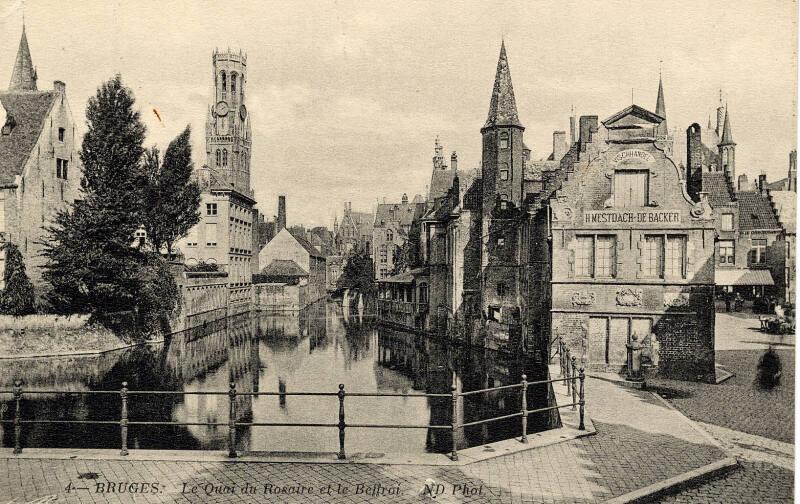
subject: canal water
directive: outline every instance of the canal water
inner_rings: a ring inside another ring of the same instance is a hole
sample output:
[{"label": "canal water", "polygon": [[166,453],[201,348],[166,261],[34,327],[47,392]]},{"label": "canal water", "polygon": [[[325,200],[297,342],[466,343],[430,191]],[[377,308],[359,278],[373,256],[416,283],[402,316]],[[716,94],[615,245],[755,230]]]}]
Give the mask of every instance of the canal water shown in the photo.
[{"label": "canal water", "polygon": [[[127,380],[129,389],[184,392],[227,391],[232,380],[238,392],[336,392],[341,382],[347,392],[390,393],[449,393],[453,381],[460,392],[517,383],[524,372],[529,381],[546,378],[546,368],[526,360],[483,349],[471,349],[437,342],[427,337],[378,327],[373,318],[342,309],[341,302],[320,302],[294,315],[239,316],[174,336],[167,343],[112,352],[97,356],[4,361],[0,369],[0,389],[10,389],[14,379],[23,379],[25,389],[45,391],[54,389],[75,391],[116,390]],[[452,420],[451,398],[401,397],[347,397],[345,401],[346,423],[450,425]],[[261,396],[243,395],[236,398],[237,420],[244,422],[296,423],[338,423],[339,407],[338,397],[279,395]],[[227,395],[130,395],[129,420],[153,422],[227,423],[230,410]],[[249,452],[335,452],[338,448],[338,429],[329,427],[279,427],[237,427],[237,449]],[[451,431],[435,429],[381,429],[348,427],[345,444],[348,453],[448,452],[452,442]],[[59,394],[52,393],[24,395],[22,410],[24,419],[119,420],[120,397],[112,395]],[[191,425],[187,426],[134,425],[129,429],[129,447],[145,449],[226,449],[228,426]],[[22,431],[22,447],[118,448],[121,442],[118,425],[42,424],[24,424]],[[462,397],[455,408],[459,424],[521,411],[520,389],[514,389]],[[521,418],[515,418],[459,429],[456,434],[459,449],[521,435]],[[530,386],[527,399],[529,409],[547,406],[548,386]],[[555,426],[552,414],[538,414],[529,417],[529,433]],[[14,410],[10,395],[1,395],[0,419],[11,420]],[[0,427],[3,447],[14,446],[13,426],[4,422]]]}]

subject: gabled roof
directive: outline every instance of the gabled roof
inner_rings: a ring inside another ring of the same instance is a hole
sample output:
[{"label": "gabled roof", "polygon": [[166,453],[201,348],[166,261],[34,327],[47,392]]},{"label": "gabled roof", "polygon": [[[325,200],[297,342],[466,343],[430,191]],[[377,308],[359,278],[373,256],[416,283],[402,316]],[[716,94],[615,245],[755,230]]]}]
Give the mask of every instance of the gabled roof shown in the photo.
[{"label": "gabled roof", "polygon": [[503,41],[501,47],[491,99],[489,113],[484,128],[500,126],[512,126],[523,127],[519,119],[515,99],[508,61]]},{"label": "gabled roof", "polygon": [[24,25],[23,29],[9,87],[9,91],[33,91],[37,90],[36,79],[37,81],[37,74],[32,62]]},{"label": "gabled roof", "polygon": [[0,185],[8,185],[13,184],[17,175],[21,175],[32,150],[41,134],[46,119],[59,93],[52,91],[16,91],[0,93],[0,101],[6,112],[6,124],[11,126],[9,135],[0,134]]},{"label": "gabled roof", "polygon": [[709,204],[713,207],[731,204],[733,200],[733,196],[732,191],[728,184],[727,178],[724,172],[703,172],[701,176],[701,191],[707,193]]},{"label": "gabled roof", "polygon": [[778,220],[787,233],[796,234],[796,219],[797,193],[793,191],[778,190],[780,191],[770,191],[770,195],[776,211],[778,215]]},{"label": "gabled roof", "polygon": [[661,124],[664,118],[637,105],[633,104],[602,121],[603,125],[610,129],[625,129],[641,127],[643,125],[649,126]]},{"label": "gabled roof", "polygon": [[432,201],[438,198],[445,196],[452,186],[453,181],[457,171],[450,169],[434,169],[431,179],[431,183],[429,191],[429,200]]},{"label": "gabled roof", "polygon": [[740,230],[744,231],[766,229],[780,229],[780,225],[778,221],[769,199],[763,196],[758,191],[740,191],[736,193],[739,204],[739,226]]},{"label": "gabled roof", "polygon": [[[424,203],[391,203],[389,204],[378,204],[375,217],[374,227],[379,228],[385,227],[390,223],[396,223],[400,226],[410,226],[415,218],[418,218],[422,213],[425,207]],[[392,212],[394,216],[392,219]]]},{"label": "gabled roof", "polygon": [[261,270],[261,275],[272,277],[297,277],[308,276],[308,273],[300,266],[292,260],[275,259]]},{"label": "gabled roof", "polygon": [[299,233],[290,231],[291,230],[286,229],[287,232],[308,252],[310,256],[315,257],[322,258],[326,257],[322,253],[302,236]]}]

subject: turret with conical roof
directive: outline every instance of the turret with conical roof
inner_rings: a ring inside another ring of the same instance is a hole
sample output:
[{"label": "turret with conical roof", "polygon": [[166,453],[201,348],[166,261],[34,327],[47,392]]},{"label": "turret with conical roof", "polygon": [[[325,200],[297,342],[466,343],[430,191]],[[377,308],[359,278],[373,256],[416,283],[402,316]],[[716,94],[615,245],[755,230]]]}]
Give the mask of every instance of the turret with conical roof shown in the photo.
[{"label": "turret with conical roof", "polygon": [[24,24],[23,29],[9,87],[9,91],[33,91],[37,90],[37,75],[35,67],[33,65]]},{"label": "turret with conical roof", "polygon": [[503,40],[501,44],[501,49],[496,71],[496,75],[493,90],[491,97],[489,112],[484,128],[488,128],[500,126],[515,126],[524,129],[519,119],[517,109],[506,51]]},{"label": "turret with conical roof", "polygon": [[735,148],[736,144],[733,140],[728,109],[725,106],[724,124],[722,133],[722,137],[718,146],[720,161],[724,171],[729,177],[731,181],[735,180]]}]

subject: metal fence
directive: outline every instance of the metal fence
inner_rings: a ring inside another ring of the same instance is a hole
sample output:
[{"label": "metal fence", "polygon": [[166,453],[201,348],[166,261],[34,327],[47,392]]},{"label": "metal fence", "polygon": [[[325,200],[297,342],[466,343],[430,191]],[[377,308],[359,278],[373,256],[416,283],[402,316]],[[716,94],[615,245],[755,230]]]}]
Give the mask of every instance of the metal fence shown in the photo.
[{"label": "metal fence", "polygon": [[[236,427],[308,427],[337,428],[339,437],[338,459],[346,459],[345,444],[346,428],[352,428],[439,429],[452,431],[452,449],[449,457],[454,461],[458,460],[456,431],[461,428],[484,424],[517,417],[521,417],[521,433],[520,442],[527,443],[527,421],[529,415],[569,407],[573,409],[579,408],[579,429],[584,430],[584,416],[585,402],[584,387],[585,375],[582,368],[559,378],[528,382],[526,375],[522,375],[520,383],[465,392],[458,392],[455,384],[451,385],[451,393],[425,393],[421,394],[346,392],[344,384],[339,384],[337,392],[237,392],[235,383],[231,382],[229,391],[167,391],[129,390],[125,381],[119,390],[74,391],[66,390],[23,390],[23,383],[17,380],[12,389],[0,389],[0,394],[11,394],[14,402],[14,419],[0,419],[0,423],[14,425],[14,455],[22,452],[22,424],[74,424],[119,425],[121,449],[120,455],[128,455],[128,426],[228,426],[227,448],[229,457],[236,458]],[[452,420],[451,425],[346,423],[345,402],[346,397],[450,398],[452,406]],[[308,396],[337,397],[339,401],[338,423],[310,423],[248,422],[236,421],[237,416],[236,401],[237,396]],[[149,396],[162,395],[227,395],[229,399],[229,420],[225,422],[129,421],[129,397],[133,395]],[[117,396],[120,402],[120,416],[118,420],[75,420],[23,419],[21,406],[24,396],[37,394],[72,394]],[[521,394],[521,410],[515,413],[463,423],[458,422],[457,407],[459,398],[498,391],[519,389]],[[528,410],[527,405],[527,388],[532,385],[552,384],[563,381],[572,393],[572,403]],[[576,366],[573,358],[572,367]]]}]

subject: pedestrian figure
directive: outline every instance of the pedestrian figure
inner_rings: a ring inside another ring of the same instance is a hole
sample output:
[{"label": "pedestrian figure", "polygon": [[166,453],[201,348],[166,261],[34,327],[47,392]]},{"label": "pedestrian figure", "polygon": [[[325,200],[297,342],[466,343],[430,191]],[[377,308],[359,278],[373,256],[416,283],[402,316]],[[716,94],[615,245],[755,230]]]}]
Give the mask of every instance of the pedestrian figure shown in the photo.
[{"label": "pedestrian figure", "polygon": [[725,302],[726,312],[730,312],[731,310],[731,294],[729,293],[725,293],[724,298]]},{"label": "pedestrian figure", "polygon": [[771,345],[759,360],[757,368],[756,381],[762,389],[770,390],[779,385],[782,372],[782,367],[780,358]]}]

